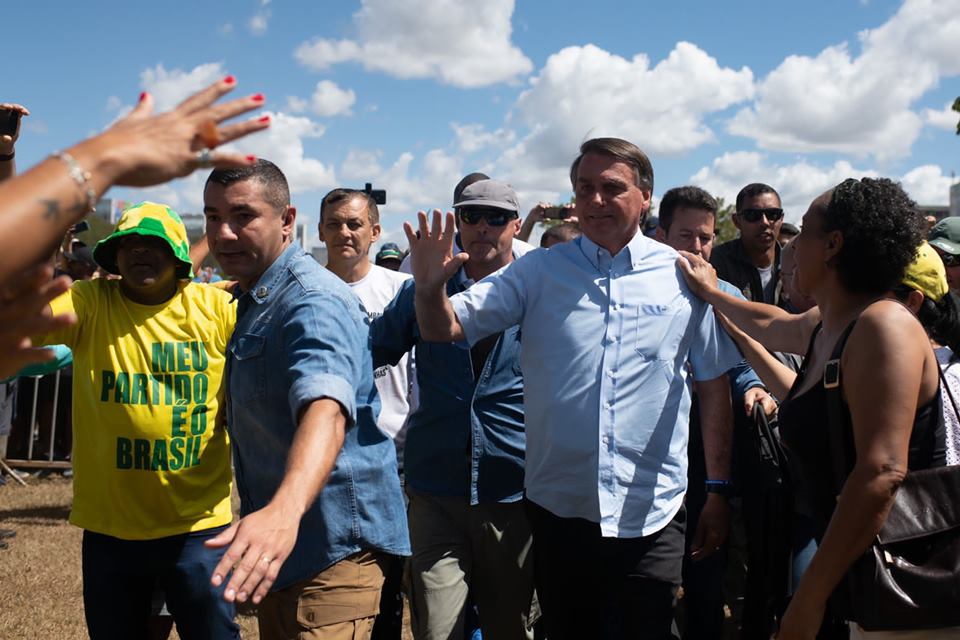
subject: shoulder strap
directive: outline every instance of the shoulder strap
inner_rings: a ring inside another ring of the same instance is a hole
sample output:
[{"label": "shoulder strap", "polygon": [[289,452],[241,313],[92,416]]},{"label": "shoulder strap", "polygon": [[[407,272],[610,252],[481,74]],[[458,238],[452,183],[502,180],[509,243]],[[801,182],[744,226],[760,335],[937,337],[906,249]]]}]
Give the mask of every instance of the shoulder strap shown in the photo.
[{"label": "shoulder strap", "polygon": [[945,377],[944,371],[946,367],[941,367],[938,361],[938,372],[941,385],[945,391],[948,398],[953,409],[955,415],[960,421],[960,411],[958,411],[958,406],[949,384]]},{"label": "shoulder strap", "polygon": [[828,453],[831,460],[835,487],[838,495],[852,467],[853,457],[847,440],[853,435],[848,412],[844,411],[842,393],[841,357],[844,347],[856,323],[855,319],[845,330],[835,345],[832,353],[824,368],[823,377],[823,386],[825,390],[827,409],[827,426],[830,439],[830,447]]}]

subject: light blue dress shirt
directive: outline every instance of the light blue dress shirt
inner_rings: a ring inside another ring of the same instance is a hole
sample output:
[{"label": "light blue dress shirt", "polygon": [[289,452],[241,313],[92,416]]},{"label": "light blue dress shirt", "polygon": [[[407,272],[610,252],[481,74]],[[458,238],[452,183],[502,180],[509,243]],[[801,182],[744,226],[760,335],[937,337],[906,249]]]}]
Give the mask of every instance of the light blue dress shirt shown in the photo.
[{"label": "light blue dress shirt", "polygon": [[544,250],[536,250],[450,299],[470,343],[519,323],[523,334],[521,364],[524,373],[527,443],[525,487],[529,499],[560,517],[578,517],[599,523],[603,536],[627,538],[650,535],[662,529],[679,511],[686,491],[688,422],[691,398],[687,361],[698,381],[718,378],[743,358],[717,322],[711,307],[689,291],[677,266],[678,252],[638,233],[615,257],[585,237]]}]

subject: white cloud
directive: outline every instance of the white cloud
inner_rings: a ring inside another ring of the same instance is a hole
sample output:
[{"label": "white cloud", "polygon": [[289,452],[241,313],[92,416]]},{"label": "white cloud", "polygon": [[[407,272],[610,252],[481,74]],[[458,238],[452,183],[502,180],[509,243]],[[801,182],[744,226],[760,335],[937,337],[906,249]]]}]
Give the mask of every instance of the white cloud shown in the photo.
[{"label": "white cloud", "polygon": [[861,53],[853,56],[846,43],[828,47],[814,57],[791,55],[758,85],[758,102],[735,115],[729,126],[730,132],[755,139],[762,148],[792,151],[833,151],[873,156],[879,159],[907,156],[922,127],[923,119],[911,109],[914,102],[944,78],[960,74],[960,56],[956,55],[960,34],[960,4],[955,0],[906,0],[895,15],[880,27],[859,33]]},{"label": "white cloud", "polygon": [[300,113],[305,112],[309,104],[307,100],[294,96],[287,96],[287,107],[290,112],[295,113]]},{"label": "white cloud", "polygon": [[162,64],[143,70],[140,75],[141,88],[150,93],[155,101],[154,112],[157,113],[169,110],[194,93],[223,77],[227,75],[221,63],[206,63],[197,66],[188,72],[178,69],[166,70]]},{"label": "white cloud", "polygon": [[271,15],[271,10],[266,7],[270,4],[270,0],[260,0],[260,8],[250,19],[248,23],[248,27],[253,35],[259,36],[266,33]]},{"label": "white cloud", "polygon": [[516,80],[530,72],[533,64],[511,41],[514,0],[488,0],[478,3],[467,0],[449,0],[439,3],[434,0],[363,0],[361,8],[352,16],[357,38],[336,40],[320,38],[301,44],[295,52],[295,58],[310,69],[320,70],[348,61],[358,62],[371,71],[379,71],[401,78],[432,78],[456,87],[477,87]]},{"label": "white cloud", "polygon": [[353,90],[340,88],[337,84],[328,80],[318,82],[310,100],[310,108],[317,116],[326,117],[352,114],[351,108],[356,103],[356,96]]},{"label": "white cloud", "polygon": [[924,165],[907,172],[901,179],[904,190],[920,205],[949,205],[949,193],[953,180],[950,175],[944,175],[941,167],[934,165]]},{"label": "white cloud", "polygon": [[960,119],[960,113],[952,109],[952,103],[948,103],[942,110],[928,109],[924,109],[924,119],[926,123],[932,126],[949,131],[955,132],[957,128],[957,124]]},{"label": "white cloud", "polygon": [[382,154],[379,150],[375,151],[370,151],[358,149],[351,149],[341,165],[339,173],[343,179],[348,181],[365,182],[375,179],[379,179],[382,169],[379,163]]},{"label": "white cloud", "polygon": [[[814,198],[848,178],[877,177],[883,174],[874,169],[856,167],[846,160],[838,160],[831,165],[819,166],[803,160],[790,164],[771,164],[763,153],[749,151],[727,152],[714,160],[710,166],[703,167],[690,178],[690,182],[707,190],[713,195],[723,197],[726,203],[733,203],[739,190],[748,183],[759,182],[769,184],[780,193],[787,220],[796,223],[806,211]],[[913,199],[922,204],[946,204],[949,196],[950,177],[944,175],[939,166],[925,165],[911,170],[901,177],[889,176],[900,181],[904,189]]]},{"label": "white cloud", "polygon": [[477,123],[461,124],[454,122],[450,124],[456,136],[456,143],[461,153],[471,154],[490,147],[504,147],[515,142],[516,134],[512,130],[501,128],[491,132],[486,130],[483,125]]},{"label": "white cloud", "polygon": [[273,162],[282,169],[288,180],[292,192],[321,191],[331,188],[336,182],[334,169],[317,159],[305,156],[303,139],[322,137],[325,131],[324,127],[306,117],[277,113],[265,112],[272,117],[271,126],[262,132],[239,140],[232,146],[243,153],[265,158]]},{"label": "white cloud", "polygon": [[223,24],[218,27],[218,33],[222,36],[226,37],[232,35],[234,28],[233,24],[230,22],[228,22]]},{"label": "white cloud", "polygon": [[[721,66],[716,60],[693,44],[680,41],[666,58],[654,64],[642,53],[628,60],[592,45],[566,48],[552,55],[514,104],[507,122],[513,128],[524,131],[524,135],[491,164],[492,175],[509,176],[524,201],[567,201],[570,197],[568,168],[581,143],[590,138],[610,135],[630,140],[652,155],[683,153],[716,139],[705,120],[709,115],[751,98],[753,94],[753,75],[748,67],[737,70]],[[477,140],[486,142],[483,130],[461,129],[454,125],[460,148],[470,148]]]}]

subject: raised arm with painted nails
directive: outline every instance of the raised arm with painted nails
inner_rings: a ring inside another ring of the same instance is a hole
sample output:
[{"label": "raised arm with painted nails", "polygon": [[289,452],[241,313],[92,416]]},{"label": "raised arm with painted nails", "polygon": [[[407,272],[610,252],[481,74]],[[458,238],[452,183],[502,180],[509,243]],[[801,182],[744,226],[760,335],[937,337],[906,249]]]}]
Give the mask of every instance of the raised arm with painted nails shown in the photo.
[{"label": "raised arm with painted nails", "polygon": [[154,100],[149,94],[143,94],[133,111],[104,132],[67,149],[60,157],[51,156],[22,175],[0,183],[0,284],[13,274],[39,261],[56,246],[68,227],[85,216],[111,185],[142,187],[154,185],[187,175],[201,166],[231,167],[250,164],[254,159],[238,153],[204,150],[268,127],[270,119],[265,117],[232,124],[220,124],[227,120],[262,106],[264,97],[258,94],[218,104],[217,100],[235,88],[237,80],[229,76],[192,95],[170,112],[152,116]]},{"label": "raised arm with painted nails", "polygon": [[716,308],[745,333],[761,343],[769,350],[800,354],[805,353],[811,336],[820,319],[819,309],[815,307],[802,314],[792,314],[776,306],[739,299],[718,289],[716,272],[709,262],[692,253],[680,251],[681,257],[677,262],[688,285],[695,294]]},{"label": "raised arm with painted nails", "polygon": [[423,340],[435,342],[461,341],[465,338],[462,327],[451,305],[445,289],[446,283],[469,257],[467,253],[452,254],[455,229],[453,213],[448,212],[444,222],[441,210],[433,210],[432,223],[429,229],[427,214],[422,211],[418,212],[419,226],[419,238],[409,223],[404,223],[404,230],[410,245],[411,267],[416,285],[415,304],[417,320]]}]

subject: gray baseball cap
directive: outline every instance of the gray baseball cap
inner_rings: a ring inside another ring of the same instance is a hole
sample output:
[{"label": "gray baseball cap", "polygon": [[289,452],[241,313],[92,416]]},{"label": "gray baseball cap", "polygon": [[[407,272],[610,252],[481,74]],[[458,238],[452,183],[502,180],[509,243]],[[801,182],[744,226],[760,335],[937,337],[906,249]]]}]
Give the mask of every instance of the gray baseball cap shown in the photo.
[{"label": "gray baseball cap", "polygon": [[479,181],[469,185],[462,191],[460,200],[454,203],[454,207],[477,206],[484,206],[502,209],[519,213],[519,205],[515,191],[508,183],[489,179]]},{"label": "gray baseball cap", "polygon": [[932,228],[929,235],[929,244],[951,255],[956,255],[960,254],[960,217],[956,216],[951,216],[943,219]]}]

